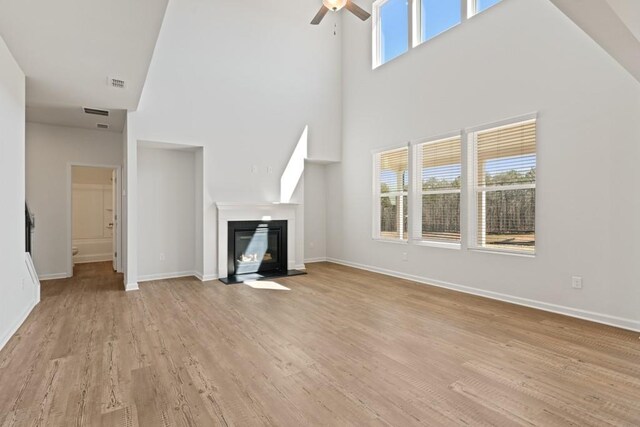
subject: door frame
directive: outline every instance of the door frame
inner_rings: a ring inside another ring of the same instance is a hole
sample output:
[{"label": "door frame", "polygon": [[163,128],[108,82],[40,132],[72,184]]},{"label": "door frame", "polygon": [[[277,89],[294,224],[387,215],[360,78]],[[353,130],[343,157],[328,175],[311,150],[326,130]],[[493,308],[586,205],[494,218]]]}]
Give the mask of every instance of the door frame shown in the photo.
[{"label": "door frame", "polygon": [[122,184],[122,165],[95,164],[91,163],[67,162],[67,210],[66,214],[67,224],[66,236],[67,242],[66,246],[67,250],[67,277],[73,277],[72,234],[73,230],[72,215],[73,208],[72,201],[73,186],[72,179],[72,170],[74,166],[112,169],[116,169],[117,185],[115,185],[116,199],[115,213],[117,218],[115,223],[116,231],[113,237],[116,241],[116,250],[117,254],[116,259],[117,272],[122,272]]}]

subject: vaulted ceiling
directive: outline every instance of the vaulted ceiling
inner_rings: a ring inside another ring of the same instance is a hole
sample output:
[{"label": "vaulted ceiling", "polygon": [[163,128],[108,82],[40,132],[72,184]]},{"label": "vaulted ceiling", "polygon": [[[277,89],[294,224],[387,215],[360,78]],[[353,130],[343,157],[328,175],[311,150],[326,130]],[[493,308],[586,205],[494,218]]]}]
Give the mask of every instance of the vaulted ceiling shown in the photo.
[{"label": "vaulted ceiling", "polygon": [[627,70],[634,78],[640,82],[640,0],[551,0],[557,7],[593,39]]},{"label": "vaulted ceiling", "polygon": [[[77,119],[82,123],[81,106],[102,108],[136,110],[164,15],[168,0],[0,0],[0,35],[6,43],[27,77],[27,103],[31,114],[44,115],[59,107],[65,109],[56,113],[67,121]],[[123,79],[126,83],[124,90],[108,86],[108,77]]]},{"label": "vaulted ceiling", "polygon": [[[19,0],[0,0],[0,36],[4,39],[27,77],[27,119],[90,128],[95,127],[94,119],[86,117],[80,107],[85,106],[110,109],[136,110],[138,105],[167,5],[168,0]],[[640,82],[640,0],[550,0],[598,43]],[[108,78],[117,78],[126,81],[125,89],[117,89],[108,85]],[[113,119],[112,130],[122,130],[121,112]]]}]

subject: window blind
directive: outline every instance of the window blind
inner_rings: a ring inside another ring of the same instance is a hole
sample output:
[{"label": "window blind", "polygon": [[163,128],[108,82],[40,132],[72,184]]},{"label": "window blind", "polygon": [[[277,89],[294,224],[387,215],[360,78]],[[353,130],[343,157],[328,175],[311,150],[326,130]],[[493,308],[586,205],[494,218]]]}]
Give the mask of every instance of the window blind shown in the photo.
[{"label": "window blind", "polygon": [[535,119],[519,123],[481,131],[475,134],[476,153],[475,158],[476,179],[475,188],[477,204],[477,245],[504,249],[533,251],[535,247],[535,194],[536,172],[536,124]]},{"label": "window blind", "polygon": [[420,184],[422,212],[421,234],[422,240],[434,240],[454,242],[460,242],[460,199],[461,177],[461,138],[457,136],[452,138],[417,145],[417,155],[419,171],[421,180]]},{"label": "window blind", "polygon": [[408,198],[408,148],[403,148],[387,151],[376,154],[376,174],[377,180],[376,185],[378,197],[379,238],[407,240]]}]

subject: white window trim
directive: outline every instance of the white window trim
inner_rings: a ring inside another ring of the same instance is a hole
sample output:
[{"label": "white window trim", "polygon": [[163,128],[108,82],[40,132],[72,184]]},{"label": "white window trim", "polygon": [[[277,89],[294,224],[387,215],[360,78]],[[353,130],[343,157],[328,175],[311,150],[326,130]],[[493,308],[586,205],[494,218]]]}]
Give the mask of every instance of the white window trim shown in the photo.
[{"label": "white window trim", "polygon": [[[467,196],[467,223],[468,249],[474,251],[498,254],[502,254],[515,255],[527,257],[535,257],[537,250],[537,241],[533,251],[525,249],[512,249],[489,247],[478,241],[478,198],[480,193],[484,195],[487,191],[512,190],[537,188],[537,179],[535,184],[518,184],[501,186],[483,187],[477,185],[477,133],[490,129],[498,129],[511,126],[515,124],[538,120],[538,113],[530,113],[491,123],[487,123],[469,128],[465,129],[464,133],[467,141],[467,176],[466,185],[469,190]],[[536,207],[538,199],[536,190]],[[537,156],[536,158],[536,170],[537,168]]]},{"label": "white window trim", "polygon": [[[412,213],[411,209],[412,203],[411,199],[412,187],[411,179],[412,173],[411,160],[412,162],[412,151],[409,143],[405,145],[398,145],[372,150],[371,154],[372,160],[372,196],[373,210],[372,231],[372,240],[389,243],[404,244],[408,244],[411,239],[411,229]],[[408,213],[407,240],[403,240],[404,230],[399,230],[400,239],[382,237],[381,232],[380,213],[380,200],[381,196],[379,181],[379,171],[377,167],[377,156],[382,153],[408,148],[408,188],[406,192],[400,191],[385,193],[391,196],[407,196],[407,207],[403,206],[403,215],[406,210]]]},{"label": "white window trim", "polygon": [[[410,212],[409,224],[414,226],[409,229],[412,243],[422,246],[427,246],[452,249],[461,249],[463,236],[462,233],[462,210],[464,205],[462,187],[460,189],[430,190],[422,190],[422,178],[420,173],[413,173],[410,178],[410,184],[411,196],[409,204],[414,207]],[[460,220],[461,230],[460,241],[455,242],[433,239],[423,239],[422,234],[422,196],[432,194],[453,194],[455,193],[460,194],[460,204],[461,216]],[[419,146],[435,143],[454,138],[460,138],[461,150],[461,180],[463,180],[464,174],[464,164],[462,154],[463,138],[463,134],[461,130],[457,130],[431,137],[412,141],[410,150],[412,159],[410,172],[416,171],[420,171],[422,166],[417,152]]]},{"label": "white window trim", "polygon": [[408,0],[412,2],[412,17],[410,17],[410,22],[412,22],[412,41],[411,46],[414,48],[421,44],[428,42],[436,38],[452,29],[457,27],[462,24],[473,15],[468,12],[475,8],[476,0],[460,0],[460,7],[461,13],[460,18],[460,22],[446,29],[426,40],[422,41],[422,0]]},{"label": "white window trim", "polygon": [[[384,63],[382,61],[381,43],[380,30],[380,13],[379,11],[382,6],[390,0],[375,0],[372,5],[372,69],[375,69],[397,58],[397,57]],[[398,57],[403,55],[409,51],[414,45],[415,24],[414,19],[416,16],[414,10],[416,3],[420,3],[420,0],[406,0],[408,4],[407,10],[408,12],[408,32],[407,51],[402,54],[398,55]]]},{"label": "white window trim", "polygon": [[[463,24],[468,20],[475,16],[495,7],[502,3],[502,0],[497,4],[490,7],[481,12],[477,12],[477,0],[460,0],[461,16],[460,23],[442,31],[428,40],[422,41],[421,15],[421,10],[422,4],[421,0],[407,0],[408,4],[408,41],[407,52],[400,55],[398,57],[407,53],[417,46],[430,41],[449,31]],[[386,63],[382,63],[381,52],[381,40],[379,31],[380,25],[380,15],[379,10],[388,0],[375,0],[372,5],[372,69],[375,69]]]}]

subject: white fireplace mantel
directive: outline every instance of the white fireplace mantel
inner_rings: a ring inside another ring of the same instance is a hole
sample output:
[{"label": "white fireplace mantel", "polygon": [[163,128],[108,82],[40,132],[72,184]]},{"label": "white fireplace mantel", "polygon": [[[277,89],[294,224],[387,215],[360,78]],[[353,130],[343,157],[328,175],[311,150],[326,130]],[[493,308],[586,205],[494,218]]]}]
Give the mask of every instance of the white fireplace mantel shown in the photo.
[{"label": "white fireplace mantel", "polygon": [[227,263],[228,257],[228,221],[254,221],[287,220],[287,242],[288,260],[287,258],[288,269],[301,268],[296,263],[296,217],[299,205],[295,203],[270,203],[266,202],[258,203],[224,202],[217,202],[218,242],[218,275],[221,279],[227,277],[228,273]]}]

